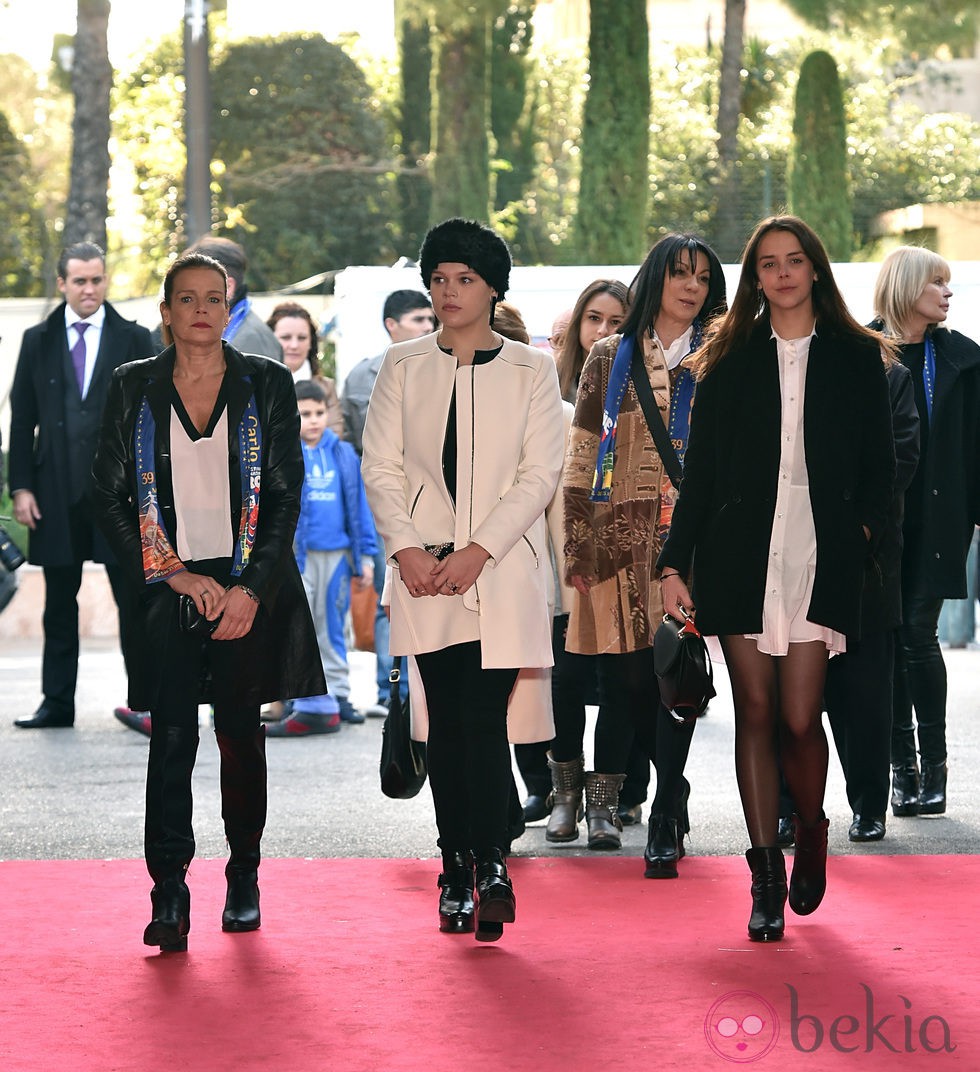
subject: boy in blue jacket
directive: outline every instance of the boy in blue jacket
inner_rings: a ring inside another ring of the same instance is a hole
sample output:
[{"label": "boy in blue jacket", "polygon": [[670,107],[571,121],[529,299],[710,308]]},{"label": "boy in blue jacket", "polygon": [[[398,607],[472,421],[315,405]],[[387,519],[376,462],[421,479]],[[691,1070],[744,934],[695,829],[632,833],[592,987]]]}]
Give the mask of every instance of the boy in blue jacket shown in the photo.
[{"label": "boy in blue jacket", "polygon": [[294,700],[290,715],[267,728],[268,736],[293,737],[338,731],[341,722],[362,723],[365,717],[354,709],[349,699],[350,685],[344,626],[349,609],[351,582],[360,588],[373,586],[373,560],[377,547],[377,537],[361,480],[359,459],[352,446],[327,428],[327,398],[315,379],[297,383],[296,389],[306,474],[294,546],[316,629],[328,694]]}]

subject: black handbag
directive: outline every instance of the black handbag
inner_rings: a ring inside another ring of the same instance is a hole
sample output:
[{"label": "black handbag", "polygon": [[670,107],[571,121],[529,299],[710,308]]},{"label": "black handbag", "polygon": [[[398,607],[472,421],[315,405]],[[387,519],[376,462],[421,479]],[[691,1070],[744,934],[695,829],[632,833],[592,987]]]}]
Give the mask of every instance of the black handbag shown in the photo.
[{"label": "black handbag", "polygon": [[181,632],[190,635],[205,638],[211,635],[217,628],[222,618],[209,619],[199,611],[193,597],[182,593],[179,597],[178,608],[178,621]]},{"label": "black handbag", "polygon": [[410,705],[408,700],[402,701],[400,685],[402,657],[394,658],[393,668],[389,676],[390,686],[389,711],[383,726],[380,765],[381,790],[387,797],[398,799],[408,799],[417,795],[425,783],[427,772],[425,743],[411,740],[411,727]]},{"label": "black handbag", "polygon": [[686,614],[684,624],[665,614],[662,623],[654,634],[654,670],[659,682],[661,700],[674,719],[681,724],[693,721],[705,714],[709,701],[716,695],[711,664],[706,645],[692,618]]}]

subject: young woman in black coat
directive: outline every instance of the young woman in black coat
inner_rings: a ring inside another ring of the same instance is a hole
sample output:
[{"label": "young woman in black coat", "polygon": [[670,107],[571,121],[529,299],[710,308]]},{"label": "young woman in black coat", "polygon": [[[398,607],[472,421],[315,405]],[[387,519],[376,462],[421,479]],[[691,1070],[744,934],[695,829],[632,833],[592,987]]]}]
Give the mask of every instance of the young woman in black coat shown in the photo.
[{"label": "young woman in black coat", "polygon": [[[960,333],[943,328],[951,296],[949,263],[928,249],[906,246],[894,250],[884,261],[875,286],[874,303],[879,326],[899,344],[899,357],[911,374],[919,416],[921,448],[919,466],[905,496],[904,547],[902,563],[902,620],[897,643],[892,738],[892,810],[896,816],[945,813],[947,767],[946,722],[947,677],[936,629],[943,600],[966,597],[966,560],[975,524],[980,518],[980,346]],[[916,762],[916,735],[921,763],[921,783]]]},{"label": "young woman in black coat", "polygon": [[[777,846],[780,761],[797,811],[794,820],[796,851],[788,901],[798,915],[815,911],[825,892],[828,822],[822,810],[829,751],[820,719],[828,654],[845,650],[847,635],[859,632],[863,575],[885,524],[892,495],[895,463],[888,392],[880,350],[882,339],[852,319],[834,281],[825,249],[811,228],[794,216],[779,216],[760,222],[745,248],[737,291],[729,312],[699,354],[699,378],[683,480],[668,539],[659,559],[665,610],[677,617],[696,608],[700,630],[720,636],[732,684],[736,724],[736,772],[750,843],[753,907],[748,929],[751,940],[780,940],[787,889],[783,853]],[[693,566],[693,599],[685,582]]]}]

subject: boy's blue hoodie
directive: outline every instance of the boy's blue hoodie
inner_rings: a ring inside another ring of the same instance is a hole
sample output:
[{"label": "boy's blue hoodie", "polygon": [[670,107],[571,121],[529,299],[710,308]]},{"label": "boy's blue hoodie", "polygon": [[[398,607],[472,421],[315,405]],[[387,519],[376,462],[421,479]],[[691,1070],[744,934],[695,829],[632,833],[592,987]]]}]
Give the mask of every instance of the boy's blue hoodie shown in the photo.
[{"label": "boy's blue hoodie", "polygon": [[360,577],[362,558],[372,556],[377,552],[378,539],[370,512],[360,471],[360,461],[352,446],[327,428],[316,446],[303,445],[304,464],[306,470],[299,518],[294,543],[297,563],[302,573],[307,551],[325,551],[349,548],[352,555],[354,574]]}]

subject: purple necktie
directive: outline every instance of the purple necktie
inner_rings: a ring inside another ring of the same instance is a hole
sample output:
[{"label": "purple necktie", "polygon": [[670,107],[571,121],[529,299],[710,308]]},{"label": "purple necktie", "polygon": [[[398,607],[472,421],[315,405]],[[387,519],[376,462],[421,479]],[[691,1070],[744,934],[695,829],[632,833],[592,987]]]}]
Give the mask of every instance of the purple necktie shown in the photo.
[{"label": "purple necktie", "polygon": [[80,394],[84,395],[84,388],[86,353],[86,347],[84,339],[84,332],[91,325],[80,321],[73,325],[78,333],[78,338],[70,351]]}]

